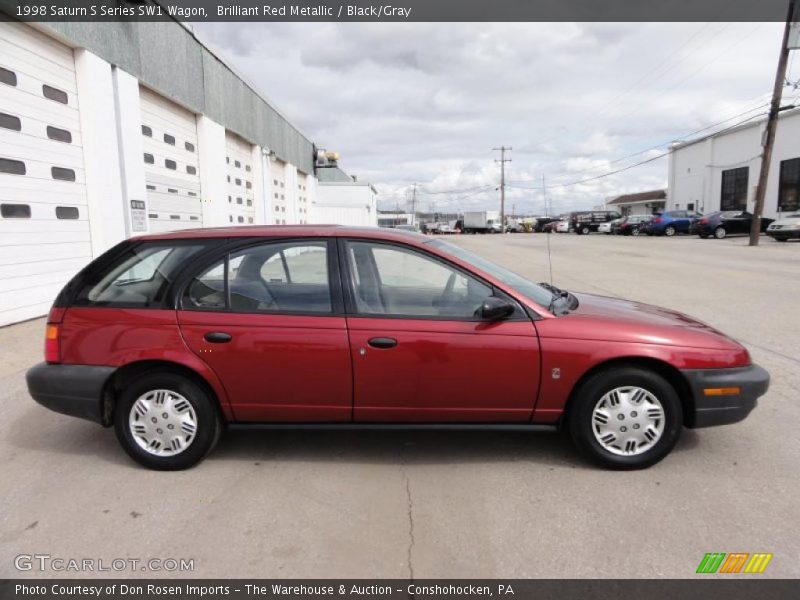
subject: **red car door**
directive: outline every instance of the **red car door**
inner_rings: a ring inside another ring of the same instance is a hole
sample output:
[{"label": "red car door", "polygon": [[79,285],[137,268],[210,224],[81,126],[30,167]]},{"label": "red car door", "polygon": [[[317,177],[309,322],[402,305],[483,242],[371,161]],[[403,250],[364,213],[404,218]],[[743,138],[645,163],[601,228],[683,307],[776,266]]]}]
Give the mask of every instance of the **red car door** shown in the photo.
[{"label": "red car door", "polygon": [[182,334],[189,347],[215,371],[224,385],[237,421],[350,421],[352,416],[352,382],[350,353],[345,319],[342,314],[338,272],[334,254],[328,250],[336,244],[323,239],[260,243],[231,253],[198,273],[186,287],[178,314]]},{"label": "red car door", "polygon": [[452,422],[525,422],[531,418],[539,386],[539,344],[533,324],[519,306],[508,320],[488,322],[476,317],[476,310],[493,292],[492,288],[478,279],[426,253],[401,245],[352,240],[344,242],[344,258],[348,299],[348,323],[354,375],[354,420],[359,421]]}]

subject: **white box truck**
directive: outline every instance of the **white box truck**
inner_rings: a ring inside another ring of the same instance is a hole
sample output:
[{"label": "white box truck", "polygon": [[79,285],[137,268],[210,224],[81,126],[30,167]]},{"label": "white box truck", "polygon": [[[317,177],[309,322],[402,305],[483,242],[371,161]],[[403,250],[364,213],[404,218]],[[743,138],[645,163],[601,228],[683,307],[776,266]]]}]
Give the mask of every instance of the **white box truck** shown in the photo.
[{"label": "white box truck", "polygon": [[498,211],[482,211],[478,212],[464,212],[464,233],[500,233],[502,229],[500,222],[500,216]]}]

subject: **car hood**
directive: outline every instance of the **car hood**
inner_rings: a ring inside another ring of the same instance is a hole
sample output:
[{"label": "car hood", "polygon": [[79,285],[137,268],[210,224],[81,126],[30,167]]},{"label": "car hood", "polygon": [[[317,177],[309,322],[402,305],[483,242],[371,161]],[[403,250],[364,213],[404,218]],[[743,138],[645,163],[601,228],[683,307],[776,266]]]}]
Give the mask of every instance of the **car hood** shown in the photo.
[{"label": "car hood", "polygon": [[743,349],[739,343],[707,324],[680,312],[635,301],[580,293],[575,293],[580,306],[569,314],[551,320],[552,326],[546,329],[556,337],[564,337],[576,339],[588,339],[714,349]]},{"label": "car hood", "polygon": [[783,227],[796,225],[800,225],[800,218],[784,218],[773,221],[770,225],[770,227],[775,226],[779,226]]}]

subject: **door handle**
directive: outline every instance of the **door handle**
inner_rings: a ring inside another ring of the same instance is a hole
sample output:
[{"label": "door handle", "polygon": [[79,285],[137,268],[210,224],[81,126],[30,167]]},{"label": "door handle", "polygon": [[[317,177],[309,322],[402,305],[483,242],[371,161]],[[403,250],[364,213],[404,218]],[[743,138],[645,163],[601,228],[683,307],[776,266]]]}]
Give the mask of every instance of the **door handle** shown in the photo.
[{"label": "door handle", "polygon": [[372,338],[367,342],[371,347],[385,349],[396,347],[398,343],[396,339],[385,337],[375,337],[377,338]]},{"label": "door handle", "polygon": [[208,342],[213,343],[226,343],[231,341],[233,337],[229,334],[224,332],[209,332],[204,335],[204,339]]}]

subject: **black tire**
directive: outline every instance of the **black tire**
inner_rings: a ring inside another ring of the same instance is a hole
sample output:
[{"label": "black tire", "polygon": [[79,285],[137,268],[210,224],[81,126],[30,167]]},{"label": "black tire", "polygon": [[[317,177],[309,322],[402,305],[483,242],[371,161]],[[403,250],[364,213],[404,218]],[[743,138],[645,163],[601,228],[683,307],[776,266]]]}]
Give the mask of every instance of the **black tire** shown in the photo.
[{"label": "black tire", "polygon": [[590,234],[590,228],[587,226],[585,226],[581,228],[580,232],[582,235],[586,235]]},{"label": "black tire", "polygon": [[667,226],[664,231],[664,235],[668,237],[673,237],[676,233],[676,229],[672,226]]},{"label": "black tire", "polygon": [[779,242],[787,242],[788,240],[788,238],[775,237],[774,239]]},{"label": "black tire", "polygon": [[727,233],[726,229],[722,226],[718,226],[714,231],[714,235],[715,239],[723,239],[726,237]]},{"label": "black tire", "polygon": [[[673,387],[662,377],[651,370],[634,366],[623,366],[599,371],[582,383],[574,395],[568,411],[567,424],[571,435],[578,448],[592,460],[604,467],[617,470],[630,470],[646,468],[660,461],[672,450],[682,431],[683,416],[681,402]],[[596,438],[593,429],[593,414],[596,405],[607,392],[622,386],[635,386],[646,390],[655,396],[662,405],[664,416],[663,433],[653,446],[640,454],[632,455],[618,455],[604,448]]]},{"label": "black tire", "polygon": [[[192,467],[204,458],[215,446],[220,436],[222,425],[216,402],[205,388],[188,377],[172,371],[160,370],[147,372],[139,377],[119,395],[114,411],[114,424],[117,437],[125,452],[138,463],[149,468],[159,470],[180,470]],[[158,456],[150,453],[138,445],[130,429],[129,416],[135,401],[149,391],[163,389],[178,393],[188,401],[195,412],[197,424],[197,430],[185,450],[176,455],[166,456]]]}]

